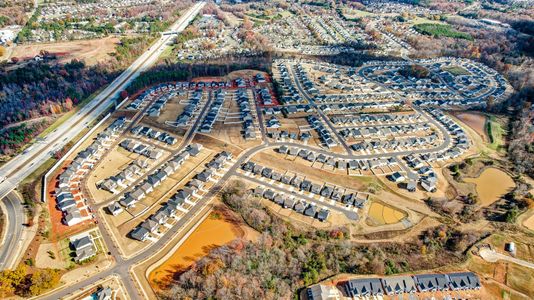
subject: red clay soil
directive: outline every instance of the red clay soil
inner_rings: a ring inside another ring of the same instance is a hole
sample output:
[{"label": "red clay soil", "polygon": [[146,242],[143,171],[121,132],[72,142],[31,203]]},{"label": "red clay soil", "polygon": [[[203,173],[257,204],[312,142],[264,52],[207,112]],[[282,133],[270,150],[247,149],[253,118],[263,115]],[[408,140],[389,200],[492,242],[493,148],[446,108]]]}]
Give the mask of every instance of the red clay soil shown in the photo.
[{"label": "red clay soil", "polygon": [[[94,226],[95,224],[91,219],[72,226],[68,226],[62,223],[62,212],[56,208],[56,200],[54,194],[55,189],[58,185],[58,177],[70,163],[70,161],[66,161],[60,169],[52,177],[48,184],[47,200],[50,217],[51,226],[50,239],[52,241],[57,241],[77,233],[82,232]],[[80,212],[83,217],[88,216],[89,214],[86,209],[81,209]],[[74,200],[81,200],[81,196],[77,195]],[[82,207],[82,203],[78,203],[77,206]],[[70,188],[77,188],[75,185]]]}]

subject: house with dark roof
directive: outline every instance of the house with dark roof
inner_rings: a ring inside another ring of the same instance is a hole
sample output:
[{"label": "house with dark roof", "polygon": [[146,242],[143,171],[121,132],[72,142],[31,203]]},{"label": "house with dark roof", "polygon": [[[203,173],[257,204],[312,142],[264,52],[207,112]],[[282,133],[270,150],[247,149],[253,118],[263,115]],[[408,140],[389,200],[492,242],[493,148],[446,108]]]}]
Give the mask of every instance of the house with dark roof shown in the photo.
[{"label": "house with dark roof", "polygon": [[303,213],[307,206],[307,203],[305,201],[301,200],[302,201],[298,201],[293,207],[294,210],[298,213]]},{"label": "house with dark roof", "polygon": [[294,206],[296,201],[294,198],[285,198],[283,205],[284,209],[285,208],[293,209]]},{"label": "house with dark roof", "polygon": [[462,272],[458,273],[451,273],[447,274],[449,281],[449,288],[454,291],[461,290],[479,290],[481,287],[480,280],[478,276],[472,272]]},{"label": "house with dark roof", "polygon": [[323,222],[327,220],[330,214],[330,211],[328,210],[329,209],[323,208],[317,213],[317,216],[316,216],[319,221]]},{"label": "house with dark roof", "polygon": [[123,211],[123,209],[119,204],[119,202],[115,201],[113,202],[107,206],[108,211],[114,216],[118,215],[119,214]]},{"label": "house with dark roof", "polygon": [[449,288],[449,278],[444,274],[420,274],[414,276],[417,287],[420,292],[427,292],[431,291],[432,292],[448,290]]},{"label": "house with dark roof", "polygon": [[377,295],[382,296],[384,292],[380,279],[376,278],[363,278],[361,279],[351,279],[345,284],[345,288],[348,296],[353,298],[358,297],[365,297]]},{"label": "house with dark roof", "polygon": [[397,276],[395,277],[385,277],[381,279],[382,284],[387,295],[391,295],[407,293],[413,293],[417,292],[416,284],[412,276]]},{"label": "house with dark roof", "polygon": [[304,210],[303,214],[309,217],[315,218],[314,217],[316,216],[317,212],[317,207],[314,205],[310,205]]},{"label": "house with dark roof", "polygon": [[269,200],[274,200],[274,199],[276,195],[276,194],[273,190],[269,189],[268,189],[264,192],[263,197]]},{"label": "house with dark roof", "polygon": [[71,240],[71,244],[75,252],[75,256],[74,258],[75,262],[80,263],[96,255],[96,248],[90,235],[86,235],[86,236],[81,237],[74,240]]},{"label": "house with dark roof", "polygon": [[147,229],[150,232],[154,232],[158,229],[160,224],[157,222],[149,218],[150,219],[147,219],[140,224],[140,227]]},{"label": "house with dark roof", "polygon": [[141,241],[145,241],[148,236],[149,238],[149,235],[150,231],[143,227],[139,226],[130,232],[130,236],[134,239]]},{"label": "house with dark roof", "polygon": [[195,176],[195,178],[203,182],[206,182],[210,180],[213,174],[212,170],[206,169],[200,173]]}]

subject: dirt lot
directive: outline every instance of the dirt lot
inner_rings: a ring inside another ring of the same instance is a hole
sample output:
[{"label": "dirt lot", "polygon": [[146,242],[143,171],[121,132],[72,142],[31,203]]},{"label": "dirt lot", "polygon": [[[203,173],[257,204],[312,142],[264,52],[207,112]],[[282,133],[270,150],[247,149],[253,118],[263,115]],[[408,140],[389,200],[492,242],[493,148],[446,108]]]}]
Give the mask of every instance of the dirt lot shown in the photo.
[{"label": "dirt lot", "polygon": [[119,39],[115,37],[108,37],[100,39],[86,40],[38,44],[20,45],[15,48],[11,57],[19,57],[30,58],[38,55],[41,50],[45,50],[57,55],[60,62],[69,62],[73,59],[84,60],[89,65],[94,65],[99,62],[103,62],[107,60],[111,57],[109,54],[115,52],[115,47],[119,41]]},{"label": "dirt lot", "polygon": [[459,120],[463,122],[470,127],[486,142],[488,141],[487,131],[485,126],[486,122],[486,116],[483,115],[478,113],[464,112],[460,112],[454,114]]}]

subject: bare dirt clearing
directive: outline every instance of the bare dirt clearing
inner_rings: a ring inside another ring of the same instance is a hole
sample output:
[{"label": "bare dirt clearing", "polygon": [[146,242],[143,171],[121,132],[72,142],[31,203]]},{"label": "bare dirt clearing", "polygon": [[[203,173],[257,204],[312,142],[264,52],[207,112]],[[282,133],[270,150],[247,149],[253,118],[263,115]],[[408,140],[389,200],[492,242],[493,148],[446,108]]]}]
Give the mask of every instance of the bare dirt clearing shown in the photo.
[{"label": "bare dirt clearing", "polygon": [[478,113],[464,112],[459,112],[461,113],[456,113],[455,116],[464,123],[473,129],[478,135],[482,137],[483,141],[487,142],[488,138],[486,128],[486,116],[483,115]]},{"label": "bare dirt clearing", "polygon": [[44,50],[57,55],[60,62],[69,62],[73,59],[84,60],[87,65],[94,65],[100,62],[104,62],[110,58],[110,53],[114,53],[116,45],[119,43],[119,39],[115,37],[105,37],[107,38],[88,40],[83,40],[63,42],[54,43],[32,44],[17,46],[14,50],[11,57],[18,57],[20,58],[33,57],[39,54],[41,50]]}]

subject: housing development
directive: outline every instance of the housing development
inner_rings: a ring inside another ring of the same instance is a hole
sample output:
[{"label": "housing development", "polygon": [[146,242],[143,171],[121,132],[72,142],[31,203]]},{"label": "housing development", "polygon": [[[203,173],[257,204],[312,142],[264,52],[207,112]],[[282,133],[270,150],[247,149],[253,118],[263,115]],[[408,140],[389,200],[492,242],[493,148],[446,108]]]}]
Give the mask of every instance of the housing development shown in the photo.
[{"label": "housing development", "polygon": [[530,299],[534,298],[534,204],[532,172],[532,88],[532,54],[534,14],[530,1],[261,1],[48,1],[5,5],[3,9],[19,17],[0,17],[3,60],[0,73],[1,163],[0,297],[4,298],[69,299]]}]

